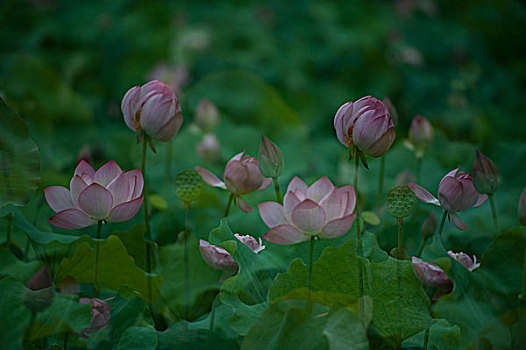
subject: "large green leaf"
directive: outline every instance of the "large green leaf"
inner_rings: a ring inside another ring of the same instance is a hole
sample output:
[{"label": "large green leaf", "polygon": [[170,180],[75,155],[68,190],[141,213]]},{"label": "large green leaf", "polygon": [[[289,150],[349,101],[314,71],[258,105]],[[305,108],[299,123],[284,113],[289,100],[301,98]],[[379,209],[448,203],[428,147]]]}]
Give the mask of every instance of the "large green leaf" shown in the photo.
[{"label": "large green leaf", "polygon": [[[453,326],[449,324],[446,320],[440,319],[433,319],[429,328],[427,349],[432,350],[458,350],[460,347],[460,331],[459,327],[455,325]],[[408,339],[404,342],[404,346],[417,348],[423,346],[425,342],[426,331],[424,331]]]},{"label": "large green leaf", "polygon": [[25,330],[29,326],[31,315],[30,310],[24,305],[23,301],[25,288],[23,284],[11,278],[0,279],[0,289],[2,292],[2,298],[0,298],[0,313],[3,317],[0,317],[0,342],[3,347],[10,349],[22,349],[22,340]]},{"label": "large green leaf", "polygon": [[0,278],[8,276],[16,279],[21,282],[26,283],[37,271],[41,264],[39,261],[25,262],[19,261],[7,247],[0,246]]},{"label": "large green leaf", "polygon": [[2,98],[0,98],[0,207],[10,204],[21,206],[26,204],[37,188],[40,182],[40,159],[37,145],[31,139],[26,125],[14,110],[8,107]]},{"label": "large green leaf", "polygon": [[156,349],[157,345],[157,334],[153,327],[149,326],[134,326],[127,328],[121,337],[119,342],[118,349],[143,350],[151,350]]},{"label": "large green leaf", "polygon": [[[134,291],[147,302],[155,301],[159,296],[163,279],[162,276],[149,276],[135,265],[133,258],[129,256],[125,247],[121,240],[116,236],[110,236],[105,241],[100,243],[99,268],[99,272],[98,281],[101,287],[105,287],[117,291],[122,287],[128,287]],[[95,259],[96,251],[90,247],[89,243],[82,243],[76,250],[73,256],[64,260],[60,267],[57,276],[57,280],[60,281],[67,276],[70,276],[82,284],[93,284],[95,279],[94,268],[95,270]],[[152,295],[150,300],[148,289],[148,278],[151,282]]]}]

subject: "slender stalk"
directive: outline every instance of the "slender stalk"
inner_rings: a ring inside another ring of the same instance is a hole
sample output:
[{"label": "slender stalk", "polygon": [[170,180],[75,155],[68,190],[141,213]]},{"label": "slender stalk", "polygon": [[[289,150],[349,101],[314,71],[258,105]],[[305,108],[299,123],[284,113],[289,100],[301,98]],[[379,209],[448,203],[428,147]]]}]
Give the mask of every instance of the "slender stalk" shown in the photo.
[{"label": "slender stalk", "polygon": [[228,216],[233,199],[234,198],[234,194],[231,193],[229,196],[229,197],[226,208],[224,217],[228,217]]},{"label": "slender stalk", "polygon": [[312,272],[313,262],[313,256],[314,246],[315,236],[311,236],[310,244],[309,263],[308,273],[307,280],[307,286],[308,292],[306,308],[306,312],[310,314],[312,311],[311,289]]},{"label": "slender stalk", "polygon": [[97,239],[95,243],[95,269],[94,273],[95,277],[94,278],[94,297],[98,297],[99,291],[98,274],[99,276],[99,268],[100,246],[100,241],[102,226],[102,220],[98,220],[97,229],[96,239]]},{"label": "slender stalk", "polygon": [[359,302],[359,313],[362,323],[365,328],[365,308],[363,296],[364,296],[363,265],[361,258],[363,251],[361,238],[360,217],[359,213],[358,188],[359,157],[359,154],[355,154],[355,158],[354,171],[354,175],[353,184],[356,196],[356,220],[355,218],[357,233],[357,252],[360,257],[358,260],[358,268],[359,290],[360,301]]},{"label": "slender stalk", "polygon": [[417,253],[416,257],[420,258],[421,255],[425,246],[425,244],[428,238],[428,236],[424,236],[421,243],[419,247],[418,253]]},{"label": "slender stalk", "polygon": [[379,209],[382,205],[383,199],[383,192],[384,178],[385,158],[385,154],[381,156],[380,165],[380,170],[378,187],[377,200],[376,205]]},{"label": "slender stalk", "polygon": [[489,198],[491,209],[494,225],[496,230],[496,234],[498,234],[500,232],[498,223],[496,207],[494,201],[493,193],[488,195]]},{"label": "slender stalk", "polygon": [[170,183],[169,182],[171,178],[171,169],[172,151],[173,147],[172,146],[172,139],[170,139],[166,144],[166,149],[165,168],[165,177],[166,183]]},{"label": "slender stalk", "polygon": [[273,181],[276,195],[276,199],[278,203],[280,203],[282,202],[282,198],[280,190],[278,178],[276,177],[272,179],[274,180]]},{"label": "slender stalk", "polygon": [[403,218],[401,217],[399,218],[397,218],[398,224],[398,259],[402,260],[403,256],[402,253],[404,248],[403,247]]},{"label": "slender stalk", "polygon": [[187,209],[186,212],[186,228],[184,238],[184,258],[185,278],[184,283],[185,281],[185,320],[188,321],[189,309],[189,273],[190,275],[189,268],[189,246],[190,228],[190,202],[185,203]]},{"label": "slender stalk", "polygon": [[[148,139],[149,136],[147,134],[143,134],[143,145],[142,154],[141,171],[144,179],[144,183],[143,196],[144,196],[143,203],[144,209],[145,231],[144,238],[145,242],[146,260],[146,270],[149,275],[152,271],[152,255],[150,243],[151,239],[151,233],[149,220],[148,199],[148,193],[146,177],[146,159]],[[151,304],[152,298],[152,291],[151,280],[150,276],[147,276],[148,298]]]},{"label": "slender stalk", "polygon": [[424,340],[424,348],[422,349],[427,350],[428,348],[429,339],[430,325],[430,321],[428,321],[428,324],[425,331]]},{"label": "slender stalk", "polygon": [[442,246],[443,244],[445,249],[445,247],[444,242],[442,238],[442,234],[445,222],[447,215],[446,209],[445,211],[444,209],[443,213],[439,227],[439,232],[438,230],[439,237],[442,243]]},{"label": "slender stalk", "polygon": [[355,157],[354,176],[353,182],[354,184],[354,188],[356,195],[356,213],[357,211],[356,219],[357,237],[359,245],[361,242],[361,233],[360,224],[359,213],[358,192],[358,181],[359,161],[359,156],[358,153]]}]

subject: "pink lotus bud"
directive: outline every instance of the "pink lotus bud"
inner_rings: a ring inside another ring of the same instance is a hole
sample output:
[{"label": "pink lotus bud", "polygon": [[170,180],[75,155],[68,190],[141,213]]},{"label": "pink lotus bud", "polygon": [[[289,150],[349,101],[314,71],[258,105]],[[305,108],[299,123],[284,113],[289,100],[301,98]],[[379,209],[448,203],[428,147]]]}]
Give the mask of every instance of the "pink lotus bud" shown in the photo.
[{"label": "pink lotus bud", "polygon": [[28,290],[25,291],[24,296],[24,304],[30,309],[36,312],[40,312],[50,306],[54,298],[53,281],[49,270],[47,266],[43,265],[29,281],[27,285]]},{"label": "pink lotus bud", "polygon": [[282,153],[279,147],[275,143],[270,140],[264,135],[263,135],[260,143],[258,152],[259,168],[262,175],[266,177],[276,178],[280,176],[282,172],[284,164],[284,158]]},{"label": "pink lotus bud", "polygon": [[167,85],[160,81],[154,80],[142,86],[136,86],[130,89],[125,95],[122,101],[121,108],[124,118],[126,124],[131,130],[136,131],[142,130],[152,137],[160,141],[167,141],[175,135],[181,126],[183,119],[179,102],[173,92]]},{"label": "pink lotus bud", "polygon": [[415,274],[417,278],[421,281],[423,285],[427,287],[436,288],[437,290],[433,297],[433,301],[437,301],[440,296],[447,294],[451,292],[453,288],[453,283],[447,275],[441,268],[434,264],[428,263],[418,258],[413,256],[412,259],[412,267]]},{"label": "pink lotus bud", "polygon": [[203,240],[200,240],[199,248],[202,256],[206,263],[211,267],[218,270],[229,271],[238,271],[238,264],[233,258],[231,254],[226,250],[220,246],[212,245],[207,242]]},{"label": "pink lotus bud", "polygon": [[495,193],[497,189],[500,182],[500,175],[498,170],[496,166],[493,161],[492,161],[477,150],[475,159],[473,165],[473,182],[474,186],[479,193],[484,194],[491,194]]},{"label": "pink lotus bud", "polygon": [[206,99],[202,99],[199,103],[196,111],[195,122],[199,128],[205,132],[210,132],[214,130],[217,125],[219,121],[219,112],[215,104],[210,101]]},{"label": "pink lotus bud", "polygon": [[253,237],[249,235],[241,235],[236,233],[235,236],[238,240],[245,244],[248,247],[255,253],[259,253],[261,251],[265,249],[265,247],[262,243],[262,239],[260,237],[258,241]]},{"label": "pink lotus bud", "polygon": [[108,324],[111,317],[111,306],[104,301],[96,298],[80,298],[79,301],[82,304],[91,304],[91,308],[92,316],[91,324],[89,328],[83,330],[79,336],[87,338],[89,333],[93,333],[99,330],[108,328]]},{"label": "pink lotus bud", "polygon": [[525,188],[522,193],[519,200],[518,207],[518,213],[519,221],[521,225],[526,226],[526,188]]},{"label": "pink lotus bud", "polygon": [[96,171],[86,161],[81,161],[75,170],[74,176],[70,182],[70,189],[60,186],[51,186],[44,190],[47,202],[56,213],[48,222],[55,226],[67,229],[77,229],[86,227],[96,224],[99,219],[110,222],[120,222],[129,220],[138,212],[143,200],[142,192],[144,183],[141,171],[137,169],[125,172],[113,161],[108,162]]},{"label": "pink lotus bud", "polygon": [[418,114],[417,114],[413,120],[409,132],[409,139],[411,143],[416,149],[417,153],[420,157],[423,155],[423,151],[431,144],[433,140],[434,134],[433,128],[430,122],[425,118]]},{"label": "pink lotus bud", "polygon": [[433,236],[437,226],[437,222],[435,213],[433,211],[424,221],[421,228],[424,237],[429,237]]},{"label": "pink lotus bud", "polygon": [[325,175],[309,187],[298,177],[294,177],[290,182],[282,204],[275,202],[265,202],[258,205],[260,215],[265,224],[271,229],[262,236],[267,240],[274,243],[285,245],[293,244],[308,240],[313,236],[325,238],[335,238],[344,235],[352,227],[356,214],[354,210],[356,202],[356,196],[353,186],[335,187]]},{"label": "pink lotus bud", "polygon": [[475,189],[471,175],[461,171],[457,168],[448,173],[440,182],[438,190],[438,199],[422,187],[414,183],[407,184],[415,193],[418,198],[424,202],[440,206],[447,211],[454,225],[461,230],[465,230],[467,226],[455,213],[474,207],[477,207],[485,203],[488,199],[487,195],[481,195]]},{"label": "pink lotus bud", "polygon": [[202,140],[197,147],[197,150],[199,155],[203,161],[211,163],[215,163],[216,161],[220,160],[221,156],[221,147],[217,138],[215,135],[210,133],[204,136]]},{"label": "pink lotus bud", "polygon": [[460,263],[467,269],[471,272],[480,266],[480,263],[477,263],[477,260],[475,255],[473,255],[473,261],[470,256],[462,252],[458,253],[455,253],[450,250],[451,251],[448,251],[449,256],[454,259]]},{"label": "pink lotus bud", "polygon": [[387,109],[382,102],[371,96],[366,96],[354,102],[349,102],[340,107],[334,119],[334,125],[339,141],[345,146],[350,147],[354,145],[361,151],[366,154],[374,157],[378,157],[384,154],[390,147],[394,141],[395,137],[394,125]]}]

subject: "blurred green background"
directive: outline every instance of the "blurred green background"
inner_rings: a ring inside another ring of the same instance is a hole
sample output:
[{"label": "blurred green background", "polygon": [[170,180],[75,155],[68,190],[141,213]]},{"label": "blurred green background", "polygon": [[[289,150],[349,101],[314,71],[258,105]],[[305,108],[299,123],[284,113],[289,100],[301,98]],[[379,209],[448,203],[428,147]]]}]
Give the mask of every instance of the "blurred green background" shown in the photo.
[{"label": "blurred green background", "polygon": [[[0,94],[25,120],[40,151],[42,180],[41,189],[54,184],[67,185],[79,157],[89,157],[97,167],[113,158],[126,170],[140,166],[140,149],[133,133],[124,125],[119,104],[127,89],[155,78],[164,80],[177,91],[185,120],[181,131],[170,144],[157,144],[158,154],[148,154],[149,175],[152,192],[162,195],[156,209],[167,214],[155,216],[159,241],[173,241],[184,222],[182,206],[174,197],[170,182],[177,171],[197,165],[206,166],[220,175],[227,160],[242,149],[255,156],[260,135],[263,131],[283,148],[286,162],[282,188],[296,174],[311,182],[325,174],[339,185],[350,183],[353,174],[344,150],[335,137],[331,119],[341,104],[368,95],[391,98],[398,111],[397,140],[386,160],[386,192],[403,170],[415,171],[414,155],[401,145],[414,114],[425,115],[436,128],[436,139],[425,157],[420,183],[434,194],[441,176],[458,165],[469,172],[477,148],[495,161],[504,178],[496,199],[503,229],[517,224],[516,207],[526,168],[526,150],[524,125],[526,64],[523,56],[526,51],[526,5],[518,1],[465,1],[457,2],[425,0],[373,1],[266,1],[105,1],[3,0],[0,6],[1,39]],[[222,118],[216,132],[221,144],[222,159],[213,163],[199,158],[196,148],[203,135],[192,123],[197,103],[204,97],[218,105]],[[488,206],[460,214],[470,227],[467,234],[451,228],[450,240],[460,248],[480,253],[486,244],[467,246],[462,237],[481,238],[487,244],[493,235]],[[210,188],[197,206],[196,235],[206,237],[210,228],[215,227],[226,202],[226,193]],[[363,172],[360,190],[365,208],[375,208],[378,161],[370,160],[371,170]],[[256,212],[247,216],[235,210],[232,219],[235,229],[260,236],[265,229]],[[52,214],[39,191],[26,210],[31,218],[39,207],[37,226],[52,228],[45,222]],[[395,245],[395,222],[387,217],[378,241],[387,249]],[[423,205],[409,238],[409,249],[416,249],[420,240],[418,226],[432,208]],[[270,190],[246,197],[253,207],[260,201],[274,198]],[[132,222],[114,226],[129,227],[142,219],[138,217]]]}]

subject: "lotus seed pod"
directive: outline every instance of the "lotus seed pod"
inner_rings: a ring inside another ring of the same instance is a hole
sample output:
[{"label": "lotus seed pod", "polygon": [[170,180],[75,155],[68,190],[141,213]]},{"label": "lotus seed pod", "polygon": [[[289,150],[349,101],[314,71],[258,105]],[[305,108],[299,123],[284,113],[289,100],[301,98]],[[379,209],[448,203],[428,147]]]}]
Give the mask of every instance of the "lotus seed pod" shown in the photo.
[{"label": "lotus seed pod", "polygon": [[174,190],[177,197],[184,202],[190,202],[198,199],[204,187],[204,183],[200,174],[196,170],[192,169],[187,169],[177,174],[174,181]]},{"label": "lotus seed pod", "polygon": [[400,185],[402,186],[397,186],[388,191],[386,198],[386,208],[390,215],[397,218],[402,218],[412,214],[416,207],[417,200],[415,195],[409,187],[405,185]]}]

